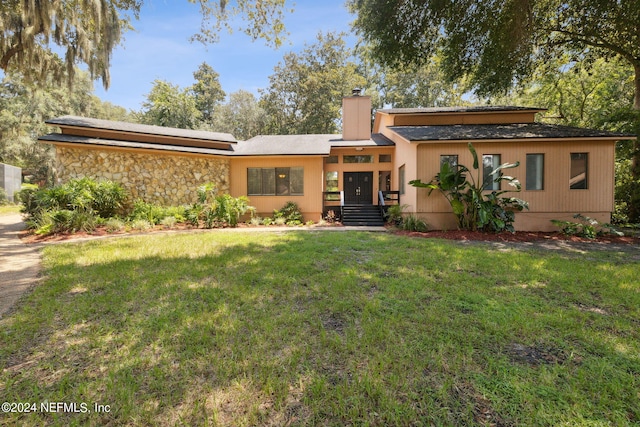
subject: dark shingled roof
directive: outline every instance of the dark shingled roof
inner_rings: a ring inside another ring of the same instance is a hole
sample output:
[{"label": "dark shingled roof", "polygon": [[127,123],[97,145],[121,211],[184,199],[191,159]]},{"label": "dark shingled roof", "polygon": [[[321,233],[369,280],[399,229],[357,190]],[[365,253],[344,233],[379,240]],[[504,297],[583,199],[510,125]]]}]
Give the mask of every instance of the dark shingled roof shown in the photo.
[{"label": "dark shingled roof", "polygon": [[265,135],[257,136],[246,141],[241,141],[234,148],[234,155],[245,156],[294,155],[328,155],[331,148],[330,140],[337,137],[333,135],[312,134],[314,135]]},{"label": "dark shingled roof", "polygon": [[371,139],[365,140],[348,140],[350,141],[343,140],[339,135],[337,139],[331,141],[331,146],[335,148],[356,147],[385,147],[387,146],[392,147],[396,144],[382,134],[372,134]]},{"label": "dark shingled roof", "polygon": [[177,152],[198,154],[221,155],[230,155],[233,153],[228,150],[207,148],[148,143],[94,138],[64,134],[50,134],[39,137],[38,141],[60,143],[69,143],[81,145],[92,145],[125,148],[129,148],[164,151],[169,152]]},{"label": "dark shingled roof", "polygon": [[399,126],[389,127],[397,134],[410,141],[438,141],[501,140],[542,139],[593,138],[620,139],[635,138],[634,135],[597,130],[539,123],[526,123],[524,124],[498,124],[464,125],[418,126]]},{"label": "dark shingled roof", "polygon": [[377,111],[389,114],[423,114],[452,113],[482,113],[509,112],[532,111],[541,112],[547,110],[544,108],[513,106],[454,106],[450,107],[439,107],[417,108],[400,108],[382,109]]},{"label": "dark shingled roof", "polygon": [[371,139],[363,140],[346,141],[342,139],[341,135],[329,134],[312,134],[308,135],[267,135],[257,136],[247,141],[239,142],[234,149],[234,155],[243,156],[250,156],[289,155],[293,156],[300,155],[319,155],[328,156],[332,147],[363,147],[394,146],[393,142],[380,134],[374,134]]},{"label": "dark shingled roof", "polygon": [[215,142],[236,143],[237,141],[233,135],[226,133],[221,133],[197,130],[172,128],[160,126],[139,124],[124,122],[81,117],[77,116],[65,116],[48,120],[45,123],[52,125],[77,127],[108,130],[142,134],[181,138]]}]

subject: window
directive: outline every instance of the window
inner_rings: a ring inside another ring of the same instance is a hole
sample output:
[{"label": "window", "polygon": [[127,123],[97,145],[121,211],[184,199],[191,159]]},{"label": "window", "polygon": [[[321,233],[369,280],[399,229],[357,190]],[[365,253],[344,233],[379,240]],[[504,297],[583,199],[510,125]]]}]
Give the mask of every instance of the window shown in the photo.
[{"label": "window", "polygon": [[497,154],[492,154],[488,155],[482,155],[483,179],[483,185],[486,190],[500,190],[500,182],[493,182],[496,176],[490,174],[501,165],[501,156]]},{"label": "window", "polygon": [[328,156],[326,159],[326,164],[337,164],[338,162],[338,156],[334,156],[336,155],[332,156]]},{"label": "window", "polygon": [[405,165],[402,165],[399,169],[399,190],[401,195],[405,195]]},{"label": "window", "polygon": [[588,189],[588,153],[571,153],[570,157],[571,161],[570,168],[570,189]]},{"label": "window", "polygon": [[379,171],[378,184],[379,191],[391,191],[391,172],[389,171]]},{"label": "window", "polygon": [[451,168],[455,168],[457,166],[458,162],[458,155],[441,155],[440,158],[440,166],[442,167],[443,164],[448,163]]},{"label": "window", "polygon": [[374,156],[372,155],[347,155],[343,156],[343,163],[374,163]]},{"label": "window", "polygon": [[525,190],[544,190],[544,154],[526,154],[526,181]]},{"label": "window", "polygon": [[[339,191],[338,172],[336,171],[330,171],[325,173],[325,190],[323,191],[330,192],[335,192]],[[325,200],[330,201],[340,201],[340,195],[336,194],[331,195],[327,195]]]},{"label": "window", "polygon": [[379,157],[379,163],[390,163],[391,161],[391,155],[389,154],[380,154]]},{"label": "window", "polygon": [[336,171],[331,171],[326,173],[325,180],[325,191],[339,191],[338,182],[338,172]]},{"label": "window", "polygon": [[247,191],[248,195],[303,195],[304,189],[304,169],[301,167],[293,167],[291,168],[248,168],[248,186]]}]

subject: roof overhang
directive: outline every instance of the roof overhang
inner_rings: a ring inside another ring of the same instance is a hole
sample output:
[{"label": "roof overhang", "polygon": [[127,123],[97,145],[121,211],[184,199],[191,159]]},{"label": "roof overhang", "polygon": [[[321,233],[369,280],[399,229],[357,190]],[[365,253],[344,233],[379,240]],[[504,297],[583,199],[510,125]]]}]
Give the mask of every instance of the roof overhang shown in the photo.
[{"label": "roof overhang", "polygon": [[414,126],[395,126],[389,127],[390,130],[411,143],[456,143],[479,142],[529,142],[537,140],[550,140],[567,142],[576,141],[596,140],[601,141],[606,140],[615,141],[629,139],[636,139],[635,135],[605,131],[539,123],[524,123],[520,124],[496,124],[460,125]]},{"label": "roof overhang", "polygon": [[194,147],[169,145],[165,144],[157,144],[129,141],[115,140],[95,138],[62,134],[49,134],[37,138],[41,142],[56,145],[77,147],[81,146],[90,147],[96,147],[141,150],[168,153],[174,153],[197,155],[217,155],[228,156],[234,153],[229,150]]}]

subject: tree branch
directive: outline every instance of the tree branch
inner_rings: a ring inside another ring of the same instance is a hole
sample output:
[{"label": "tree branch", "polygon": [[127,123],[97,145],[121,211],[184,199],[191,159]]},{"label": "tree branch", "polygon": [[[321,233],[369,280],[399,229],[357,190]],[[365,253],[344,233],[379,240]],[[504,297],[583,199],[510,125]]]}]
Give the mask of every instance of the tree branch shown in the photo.
[{"label": "tree branch", "polygon": [[554,32],[567,36],[567,39],[563,42],[556,44],[565,44],[571,42],[579,42],[589,46],[606,49],[618,54],[627,60],[632,64],[640,63],[640,58],[635,57],[632,52],[628,52],[622,47],[613,43],[600,39],[601,41],[592,40],[587,36],[583,34],[577,33],[562,29],[556,28],[548,28],[547,31]]}]

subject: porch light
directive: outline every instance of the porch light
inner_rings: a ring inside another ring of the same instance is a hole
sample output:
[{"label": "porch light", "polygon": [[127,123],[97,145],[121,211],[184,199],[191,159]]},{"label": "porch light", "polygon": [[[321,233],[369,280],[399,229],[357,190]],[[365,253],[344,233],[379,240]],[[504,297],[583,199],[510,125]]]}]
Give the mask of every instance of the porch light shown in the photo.
[{"label": "porch light", "polygon": [[283,179],[287,176],[284,174],[280,174],[277,176],[281,179]]}]

